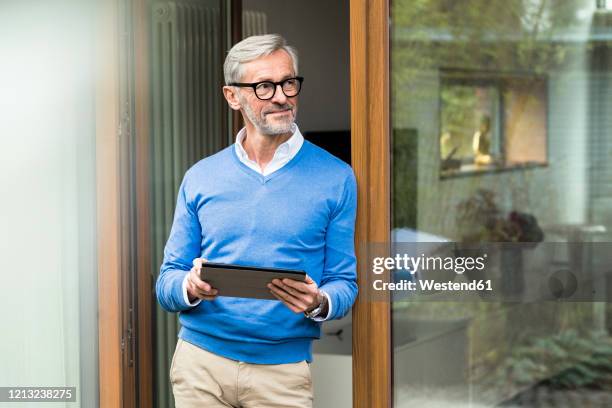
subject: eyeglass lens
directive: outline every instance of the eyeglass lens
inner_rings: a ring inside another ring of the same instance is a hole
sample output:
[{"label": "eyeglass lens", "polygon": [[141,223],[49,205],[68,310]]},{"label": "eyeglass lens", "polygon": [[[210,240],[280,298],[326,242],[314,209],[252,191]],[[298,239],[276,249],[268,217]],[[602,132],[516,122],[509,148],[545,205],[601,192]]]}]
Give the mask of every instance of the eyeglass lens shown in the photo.
[{"label": "eyeglass lens", "polygon": [[[295,79],[288,79],[283,81],[281,85],[282,90],[286,97],[291,97],[296,96],[300,90],[300,84],[299,80]],[[271,82],[261,82],[256,88],[256,94],[259,98],[264,99],[268,99],[272,98],[276,90],[276,86]]]}]

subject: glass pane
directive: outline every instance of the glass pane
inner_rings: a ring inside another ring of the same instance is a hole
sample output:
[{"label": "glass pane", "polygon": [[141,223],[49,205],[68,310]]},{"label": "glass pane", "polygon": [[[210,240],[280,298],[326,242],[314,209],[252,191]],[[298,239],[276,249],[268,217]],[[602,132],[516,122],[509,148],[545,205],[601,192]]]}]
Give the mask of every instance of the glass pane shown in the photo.
[{"label": "glass pane", "polygon": [[[0,222],[2,230],[0,237],[0,304],[2,331],[0,342],[0,387],[76,387],[76,402],[56,402],[48,405],[67,407],[98,407],[98,333],[97,306],[95,111],[94,53],[91,48],[94,38],[92,3],[74,0],[48,2],[24,1],[1,3],[0,8]],[[40,406],[34,402],[12,403],[4,400],[1,407]]]},{"label": "glass pane", "polygon": [[[406,252],[406,242],[421,241],[417,255],[424,248],[447,251],[454,263],[466,247],[489,250],[484,271],[471,270],[440,275],[456,282],[492,281],[493,294],[481,287],[468,299],[441,288],[436,297],[394,291],[392,307],[393,323],[394,406],[466,407],[511,406],[612,406],[612,309],[605,299],[611,288],[612,192],[612,12],[605,1],[585,0],[552,1],[540,0],[394,0],[391,9],[392,179],[393,237],[396,252]],[[395,271],[395,280],[418,281],[429,272]]]}]

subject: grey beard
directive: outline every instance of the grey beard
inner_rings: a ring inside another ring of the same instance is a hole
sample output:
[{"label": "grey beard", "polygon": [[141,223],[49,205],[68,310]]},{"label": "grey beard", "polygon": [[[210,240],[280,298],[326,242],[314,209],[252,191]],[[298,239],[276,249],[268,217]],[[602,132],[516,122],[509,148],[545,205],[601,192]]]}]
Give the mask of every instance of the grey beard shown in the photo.
[{"label": "grey beard", "polygon": [[293,125],[297,116],[297,109],[293,107],[293,119],[286,123],[276,124],[272,124],[266,123],[265,119],[257,117],[250,107],[246,101],[241,101],[247,118],[251,121],[260,134],[270,136],[275,136],[284,134],[291,133]]}]

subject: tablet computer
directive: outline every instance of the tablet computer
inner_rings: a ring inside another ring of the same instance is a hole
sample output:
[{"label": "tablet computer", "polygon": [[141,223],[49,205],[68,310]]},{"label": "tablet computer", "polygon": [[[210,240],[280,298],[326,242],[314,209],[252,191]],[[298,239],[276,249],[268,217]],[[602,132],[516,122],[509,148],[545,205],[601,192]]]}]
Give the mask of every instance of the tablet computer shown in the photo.
[{"label": "tablet computer", "polygon": [[208,283],[214,288],[218,290],[218,296],[239,297],[245,298],[268,299],[277,300],[266,285],[274,279],[279,279],[288,278],[299,281],[304,281],[306,274],[304,271],[287,269],[246,266],[208,262],[202,263],[200,278]]}]

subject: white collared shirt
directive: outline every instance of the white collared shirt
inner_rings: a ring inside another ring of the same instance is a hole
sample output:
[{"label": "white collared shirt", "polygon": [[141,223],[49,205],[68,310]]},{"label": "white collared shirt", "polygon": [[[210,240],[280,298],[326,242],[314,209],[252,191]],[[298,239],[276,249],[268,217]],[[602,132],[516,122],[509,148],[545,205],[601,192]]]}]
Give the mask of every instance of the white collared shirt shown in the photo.
[{"label": "white collared shirt", "polygon": [[[264,176],[271,174],[284,166],[298,153],[304,142],[304,139],[297,125],[293,123],[292,128],[293,134],[289,139],[277,147],[272,159],[266,166],[263,171],[257,163],[249,158],[247,153],[244,148],[242,143],[246,135],[246,128],[242,128],[238,133],[236,137],[235,150],[237,156],[241,162],[250,168]],[[332,309],[332,303],[329,295],[325,291],[321,290],[327,301],[328,307],[328,312],[326,316],[315,316],[310,319],[320,322],[325,321],[331,315]],[[187,283],[187,274],[183,281],[182,287],[184,300],[187,305],[196,306],[200,303],[201,298],[192,303],[189,301],[186,287]]]},{"label": "white collared shirt", "polygon": [[303,144],[304,139],[297,125],[293,123],[292,128],[293,134],[288,140],[278,146],[273,156],[272,160],[268,163],[263,171],[261,169],[257,163],[249,158],[247,153],[243,146],[243,142],[246,136],[246,128],[242,128],[238,133],[236,137],[235,150],[240,161],[250,168],[263,175],[266,176],[278,170],[288,163],[299,151]]}]

